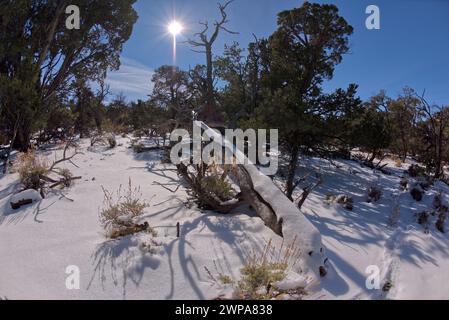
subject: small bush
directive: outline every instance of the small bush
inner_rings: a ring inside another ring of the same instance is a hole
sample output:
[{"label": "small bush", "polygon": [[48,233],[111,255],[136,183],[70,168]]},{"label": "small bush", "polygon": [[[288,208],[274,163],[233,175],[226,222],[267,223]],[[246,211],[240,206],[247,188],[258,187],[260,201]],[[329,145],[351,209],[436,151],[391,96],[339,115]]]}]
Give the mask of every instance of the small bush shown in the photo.
[{"label": "small bush", "polygon": [[446,232],[445,227],[445,223],[447,216],[447,212],[442,211],[442,212],[439,213],[438,219],[436,223],[436,227],[441,233],[445,233]]},{"label": "small bush", "polygon": [[110,149],[114,149],[117,145],[117,142],[115,136],[112,134],[107,137],[107,141]]},{"label": "small bush", "polygon": [[140,153],[146,152],[145,151],[145,146],[141,143],[135,143],[137,144],[132,144],[132,147],[134,152],[139,154]]},{"label": "small bush", "polygon": [[435,209],[437,209],[438,217],[436,224],[436,228],[442,233],[446,233],[445,226],[445,222],[447,218],[447,214],[449,210],[449,208],[445,205],[443,203],[441,194],[440,194],[436,196],[435,195],[434,204]]},{"label": "small bush", "polygon": [[368,203],[375,202],[379,201],[382,195],[382,192],[378,187],[372,186],[368,189]]},{"label": "small bush", "polygon": [[[247,258],[243,268],[241,270],[242,277],[238,283],[235,294],[238,299],[249,300],[266,300],[274,298],[284,293],[276,287],[276,283],[282,280],[286,277],[287,273],[297,262],[300,256],[300,251],[293,243],[285,248],[278,250],[273,246],[270,240],[261,253],[253,252]],[[304,293],[304,288],[298,288],[293,292],[289,291],[288,294],[300,293]]]},{"label": "small bush", "polygon": [[408,180],[406,178],[402,178],[400,181],[400,188],[402,191],[406,191],[408,187]]},{"label": "small bush", "polygon": [[228,275],[220,274],[218,278],[218,280],[221,284],[225,285],[232,284],[234,283],[233,279],[229,276]]},{"label": "small bush", "polygon": [[433,207],[437,210],[439,210],[442,206],[442,197],[441,193],[436,195],[435,196],[433,202]]},{"label": "small bush", "polygon": [[417,223],[424,227],[424,231],[425,233],[429,233],[429,221],[431,216],[428,212],[424,211],[417,214]]},{"label": "small bush", "polygon": [[417,220],[418,224],[423,225],[423,226],[427,225],[429,220],[430,214],[427,212],[423,211],[417,215]]},{"label": "small bush", "polygon": [[233,191],[232,187],[228,181],[224,179],[217,175],[212,175],[206,177],[202,179],[201,184],[201,188],[213,196],[217,197],[222,201],[227,201],[231,199],[233,195]]},{"label": "small bush", "polygon": [[391,227],[396,227],[399,219],[400,217],[400,205],[397,203],[393,208],[388,218],[388,225]]},{"label": "small bush", "polygon": [[326,200],[329,204],[333,203],[337,203],[341,205],[347,210],[352,211],[354,207],[354,203],[353,198],[346,195],[326,195]]},{"label": "small bush", "polygon": [[25,189],[33,189],[38,191],[42,186],[42,182],[41,177],[48,172],[48,166],[46,162],[40,158],[32,151],[22,154],[19,157],[17,171],[19,174],[20,180],[23,185]]},{"label": "small bush", "polygon": [[95,133],[91,138],[90,143],[91,147],[98,146],[102,146],[106,145],[106,140],[104,135],[100,133]]},{"label": "small bush", "polygon": [[59,174],[62,178],[63,182],[63,187],[68,188],[72,186],[73,182],[73,175],[69,169],[61,169],[60,171],[59,169]]},{"label": "small bush", "polygon": [[414,164],[412,164],[408,169],[408,174],[412,177],[426,176],[426,173],[425,168],[422,167],[418,165]]},{"label": "small bush", "polygon": [[410,192],[411,195],[414,200],[420,202],[423,198],[424,192],[420,185],[416,185]]},{"label": "small bush", "polygon": [[136,220],[143,214],[145,209],[149,206],[146,202],[141,200],[140,188],[133,188],[131,179],[129,179],[128,188],[124,194],[121,185],[115,196],[110,192],[103,188],[104,198],[104,207],[100,213],[100,221],[110,238],[115,238],[126,235],[143,231],[147,231],[154,234],[154,230],[148,225],[148,223],[141,225],[136,224]]}]

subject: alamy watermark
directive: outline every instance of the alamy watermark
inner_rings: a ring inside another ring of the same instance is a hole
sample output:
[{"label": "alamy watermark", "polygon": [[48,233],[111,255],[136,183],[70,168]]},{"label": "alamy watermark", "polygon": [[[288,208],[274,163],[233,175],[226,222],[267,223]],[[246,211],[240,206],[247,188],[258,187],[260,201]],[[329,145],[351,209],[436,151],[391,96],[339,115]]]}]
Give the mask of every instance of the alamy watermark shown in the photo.
[{"label": "alamy watermark", "polygon": [[369,15],[365,21],[365,25],[368,30],[380,30],[380,10],[378,6],[374,5],[369,5],[366,9],[366,14],[368,14]]},{"label": "alamy watermark", "polygon": [[224,137],[219,131],[210,128],[200,121],[194,121],[192,130],[193,136],[185,129],[176,129],[171,134],[170,141],[177,142],[171,149],[170,158],[173,164],[177,165],[182,163],[186,164],[199,164],[203,163],[209,165],[215,164],[230,165],[246,165],[257,164],[262,173],[268,175],[275,175],[278,169],[278,129],[273,129],[269,130],[263,129],[249,129],[245,131],[241,129],[225,129]]},{"label": "alamy watermark", "polygon": [[69,15],[66,19],[66,24],[65,22],[66,27],[69,31],[74,29],[79,30],[80,28],[80,10],[78,6],[74,5],[70,5],[66,7],[65,14]]},{"label": "alamy watermark", "polygon": [[365,285],[368,290],[379,290],[381,286],[380,272],[380,268],[376,265],[371,265],[366,268],[365,273],[368,275],[366,279]]},{"label": "alamy watermark", "polygon": [[65,272],[68,276],[66,278],[65,285],[67,290],[80,290],[80,270],[78,266],[74,265],[71,265],[66,268]]}]

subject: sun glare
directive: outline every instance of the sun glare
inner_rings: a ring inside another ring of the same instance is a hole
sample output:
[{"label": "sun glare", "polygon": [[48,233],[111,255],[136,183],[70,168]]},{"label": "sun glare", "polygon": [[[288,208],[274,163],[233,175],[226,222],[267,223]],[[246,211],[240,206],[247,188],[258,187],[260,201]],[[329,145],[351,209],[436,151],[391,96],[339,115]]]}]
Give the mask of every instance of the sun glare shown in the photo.
[{"label": "sun glare", "polygon": [[174,21],[170,23],[168,27],[168,31],[174,36],[178,35],[183,29],[182,25],[178,22],[176,21]]}]

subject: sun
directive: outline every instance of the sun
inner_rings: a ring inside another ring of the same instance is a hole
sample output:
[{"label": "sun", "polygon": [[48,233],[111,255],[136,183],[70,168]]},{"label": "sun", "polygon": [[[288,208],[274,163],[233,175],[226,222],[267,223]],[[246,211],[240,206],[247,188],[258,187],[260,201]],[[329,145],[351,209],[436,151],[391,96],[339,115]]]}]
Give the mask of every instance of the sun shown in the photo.
[{"label": "sun", "polygon": [[182,25],[178,22],[177,21],[173,21],[169,24],[168,29],[168,31],[174,36],[178,35],[183,29]]}]

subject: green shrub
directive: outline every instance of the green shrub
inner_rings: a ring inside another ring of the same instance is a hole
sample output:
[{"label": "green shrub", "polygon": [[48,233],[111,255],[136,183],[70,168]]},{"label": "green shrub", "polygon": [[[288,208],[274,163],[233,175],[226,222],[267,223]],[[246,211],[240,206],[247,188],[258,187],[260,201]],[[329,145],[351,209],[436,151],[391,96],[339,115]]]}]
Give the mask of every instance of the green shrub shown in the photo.
[{"label": "green shrub", "polygon": [[201,188],[208,193],[218,198],[222,201],[227,201],[232,199],[232,194],[233,190],[232,187],[228,181],[224,179],[217,175],[212,175],[206,177],[202,179],[201,184]]},{"label": "green shrub", "polygon": [[282,245],[280,249],[275,248],[270,240],[261,253],[254,252],[247,257],[244,266],[241,270],[241,278],[236,287],[235,294],[238,299],[251,300],[268,300],[276,297],[282,294],[298,294],[302,295],[306,292],[304,288],[297,288],[284,293],[276,287],[276,283],[282,280],[286,277],[288,271],[294,267],[300,256],[300,252],[294,243],[296,241],[284,248]]}]

